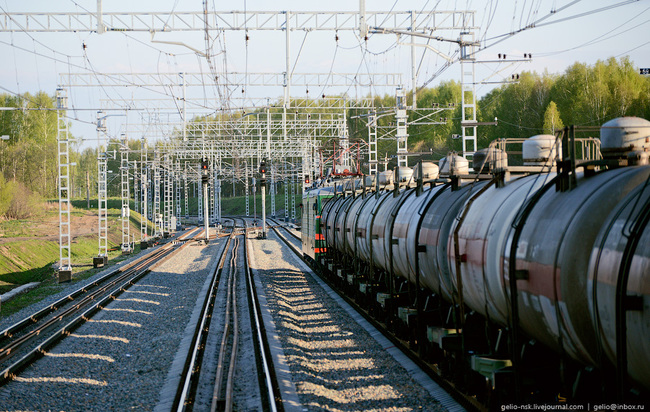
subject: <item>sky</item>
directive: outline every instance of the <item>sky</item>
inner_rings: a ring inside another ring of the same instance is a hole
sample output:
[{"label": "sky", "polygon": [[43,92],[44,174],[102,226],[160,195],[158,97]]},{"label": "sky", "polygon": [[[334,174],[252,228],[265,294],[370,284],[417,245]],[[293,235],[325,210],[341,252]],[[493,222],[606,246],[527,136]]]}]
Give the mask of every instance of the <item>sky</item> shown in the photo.
[{"label": "sky", "polygon": [[[71,132],[87,146],[95,144],[97,109],[117,109],[130,100],[147,107],[162,106],[167,108],[156,112],[108,110],[107,122],[112,136],[143,127],[153,121],[178,123],[182,95],[193,102],[187,106],[188,117],[213,112],[224,92],[232,97],[229,104],[236,108],[239,97],[256,98],[260,106],[267,99],[277,102],[284,94],[283,86],[257,87],[248,85],[251,73],[283,73],[286,69],[286,35],[284,31],[248,31],[248,42],[243,31],[225,31],[223,35],[209,34],[211,65],[206,56],[206,33],[174,31],[154,34],[139,32],[110,32],[42,33],[17,31],[0,33],[0,93],[20,94],[42,90],[52,94],[68,73],[82,73],[97,85],[100,78],[87,75],[95,73],[200,73],[207,85],[185,88],[175,87],[119,87],[105,83],[101,87],[69,87]],[[628,56],[637,68],[650,67],[650,0],[625,1],[583,0],[454,0],[366,0],[366,11],[415,11],[423,15],[432,11],[475,10],[475,37],[478,41],[476,80],[478,96],[483,95],[514,74],[526,71],[561,73],[575,61],[589,64],[612,57]],[[411,38],[392,34],[370,34],[365,41],[357,31],[291,31],[290,36],[290,66],[294,75],[302,73],[399,73],[405,88],[411,88]],[[460,64],[456,62],[447,67],[446,61],[430,48],[452,57],[458,54],[457,42],[416,39],[417,85],[433,87],[444,81],[461,81]],[[359,11],[360,1],[234,0],[226,2],[207,0],[210,14],[235,10],[240,12],[273,11],[312,12]],[[0,0],[0,19],[6,21],[19,13],[96,13],[98,0],[17,1]],[[203,11],[203,1],[171,0],[109,1],[102,2],[103,12],[168,12]],[[292,86],[291,95],[298,98],[345,93],[352,98],[395,93],[395,86],[330,86]],[[210,78],[224,72],[248,73],[244,84],[230,90],[216,88]],[[435,31],[434,35],[457,41],[459,33]],[[498,59],[499,54],[505,54],[508,60],[530,60],[510,63]],[[529,52],[533,59],[522,59]],[[241,107],[244,113],[252,107]]]}]

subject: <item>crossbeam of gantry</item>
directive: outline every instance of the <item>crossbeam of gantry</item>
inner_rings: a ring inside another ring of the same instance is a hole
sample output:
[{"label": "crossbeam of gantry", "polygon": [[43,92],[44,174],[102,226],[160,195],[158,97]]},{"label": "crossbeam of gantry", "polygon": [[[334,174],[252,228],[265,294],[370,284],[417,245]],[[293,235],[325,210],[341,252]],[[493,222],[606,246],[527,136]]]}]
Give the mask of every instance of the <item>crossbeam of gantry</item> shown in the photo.
[{"label": "crossbeam of gantry", "polygon": [[159,142],[156,146],[156,150],[160,153],[168,156],[172,156],[180,160],[199,162],[205,156],[211,157],[215,156],[221,159],[258,159],[262,156],[270,156],[271,161],[282,161],[289,158],[302,158],[309,157],[320,147],[319,142],[306,138],[293,138],[289,140],[273,140],[269,142],[258,139],[233,139],[221,140],[213,136],[212,138],[190,139],[183,141],[178,140]]},{"label": "crossbeam of gantry", "polygon": [[[268,97],[229,97],[230,107],[222,107],[223,99],[212,97],[190,97],[170,96],[162,98],[125,98],[117,96],[113,99],[99,99],[101,110],[112,111],[135,111],[151,113],[153,115],[161,114],[166,115],[174,114],[178,115],[178,107],[181,102],[185,101],[188,107],[188,117],[195,111],[202,115],[208,113],[224,113],[244,110],[248,111],[261,110],[270,107],[283,107],[276,100]],[[371,98],[353,98],[345,97],[328,97],[324,99],[308,98],[294,98],[287,107],[287,111],[316,109],[323,110],[349,110],[374,108],[375,100]]]},{"label": "crossbeam of gantry", "polygon": [[284,30],[288,25],[291,31],[343,31],[358,30],[364,24],[369,27],[381,27],[388,30],[411,30],[426,33],[436,31],[475,30],[475,11],[436,11],[419,13],[410,11],[366,11],[363,16],[357,11],[336,11],[332,12],[320,11],[297,12],[275,11],[220,11],[205,15],[202,10],[183,12],[68,12],[36,13],[8,12],[0,16],[0,32],[92,32],[101,33],[113,31],[122,32],[142,32],[201,31],[206,30],[211,31]]},{"label": "crossbeam of gantry", "polygon": [[[188,137],[217,136],[235,136],[266,137],[269,129],[272,137],[277,138],[282,135],[285,125],[282,121],[276,119],[270,122],[262,118],[251,120],[244,118],[230,121],[187,122],[186,127]],[[286,121],[286,127],[291,135],[301,135],[319,138],[324,137],[337,137],[344,122],[343,114],[323,113],[303,114],[299,117],[291,118]],[[122,126],[120,132],[130,136],[145,137],[154,137],[171,136],[181,130],[184,124],[177,122],[161,122],[159,123],[129,123]]]},{"label": "crossbeam of gantry", "polygon": [[[126,87],[130,86],[139,87],[165,87],[176,86],[195,87],[228,86],[283,86],[287,81],[285,73],[260,72],[245,73],[235,72],[222,73],[216,80],[208,73],[183,72],[171,73],[59,73],[59,86],[64,87],[88,87],[109,86]],[[393,87],[402,86],[402,76],[398,73],[291,73],[291,84],[295,86],[339,86],[348,87],[352,86],[369,87],[374,86]]]}]

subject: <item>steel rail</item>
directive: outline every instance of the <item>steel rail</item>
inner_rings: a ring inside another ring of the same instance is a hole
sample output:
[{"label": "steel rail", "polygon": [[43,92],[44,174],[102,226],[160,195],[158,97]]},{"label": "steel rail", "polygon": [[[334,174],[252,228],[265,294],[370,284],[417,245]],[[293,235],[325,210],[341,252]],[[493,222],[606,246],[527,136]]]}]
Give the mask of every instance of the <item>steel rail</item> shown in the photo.
[{"label": "steel rail", "polygon": [[265,331],[254,282],[253,281],[253,273],[250,267],[249,258],[249,242],[246,236],[244,249],[245,257],[245,268],[248,285],[249,299],[251,310],[251,315],[255,324],[255,329],[254,338],[259,359],[262,367],[261,375],[261,380],[265,386],[262,392],[265,396],[268,409],[272,412],[283,411],[282,401],[270,354],[268,342]]},{"label": "steel rail", "polygon": [[234,232],[233,229],[227,242],[220,252],[219,261],[215,270],[212,275],[212,279],[207,293],[204,299],[200,319],[197,323],[191,345],[192,350],[190,355],[187,359],[183,371],[183,377],[179,386],[172,409],[179,411],[188,410],[192,410],[201,369],[201,362],[205,349],[205,345],[211,324],[211,319],[217,292],[220,282],[224,264]]},{"label": "steel rail", "polygon": [[233,407],[233,394],[235,375],[235,369],[237,362],[237,354],[239,343],[239,330],[237,306],[237,283],[238,261],[239,238],[235,238],[235,243],[233,247],[233,252],[230,263],[230,268],[231,288],[229,293],[232,293],[232,311],[233,333],[229,366],[228,377],[226,383],[226,391],[225,395],[226,400],[225,409],[228,412],[232,411]]},{"label": "steel rail", "polygon": [[[238,332],[236,314],[236,290],[234,290],[236,284],[234,280],[236,272],[236,259],[239,242],[235,235],[236,224],[233,220],[233,226],[230,240],[233,240],[233,244],[229,267],[229,274],[227,287],[226,310],[224,318],[224,328],[220,347],[211,405],[211,411],[216,411],[219,405],[222,401],[222,395],[224,380],[225,366],[227,362],[232,365],[236,356],[236,348],[235,335],[238,336]],[[227,389],[234,383],[229,381],[231,375],[229,369],[228,379],[226,383],[225,399],[226,403],[225,411],[232,407],[232,389]],[[230,341],[232,345],[231,358],[227,359],[227,348]],[[232,316],[231,310],[235,312],[235,316],[231,323]],[[231,334],[234,336],[230,339]]]},{"label": "steel rail", "polygon": [[97,285],[93,290],[78,299],[78,301],[65,309],[58,311],[56,316],[46,320],[43,316],[39,319],[41,323],[25,324],[23,330],[31,326],[38,326],[12,340],[5,346],[0,349],[0,363],[4,362],[15,354],[17,350],[33,339],[44,334],[44,333],[58,325],[67,318],[83,310],[90,304],[94,302],[113,287],[136,273],[155,258],[163,257],[172,249],[160,249],[150,255],[146,261],[142,261],[128,270],[120,273],[116,278],[108,280],[102,284]]},{"label": "steel rail", "polygon": [[[151,258],[152,255],[159,252],[160,247],[135,260],[122,267],[113,270],[95,281],[76,290],[70,294],[60,299],[48,306],[38,311],[0,332],[0,342],[3,342],[24,330],[27,327],[36,323],[51,313],[60,309],[84,294],[91,291],[98,286],[103,284],[109,279],[120,273],[127,271],[145,260]],[[195,229],[188,234],[189,236]]]},{"label": "steel rail", "polygon": [[[92,298],[83,299],[85,305],[78,304],[68,309],[62,314],[47,322],[28,334],[29,338],[21,338],[16,340],[17,344],[10,343],[5,351],[2,360],[6,360],[37,336],[43,336],[56,325],[83,311],[83,313],[75,318],[49,337],[35,348],[31,350],[19,360],[5,369],[0,374],[0,387],[15,378],[19,372],[46,354],[46,350],[52,347],[62,339],[69,335],[74,330],[87,321],[96,313],[122,293],[132,286],[141,278],[168,259],[188,243],[183,242],[179,247],[167,246],[147,255],[147,259],[139,259],[137,264],[132,265],[128,271],[115,280],[110,282],[110,287],[101,287],[101,293],[93,293]],[[106,295],[106,291],[121,281],[125,282]],[[186,237],[190,235],[192,231],[186,235]]]},{"label": "steel rail", "polygon": [[[423,360],[401,340],[391,333],[385,325],[373,317],[352,299],[340,290],[328,279],[323,274],[318,272],[309,261],[305,259],[301,249],[297,247],[291,242],[279,231],[278,227],[272,227],[273,231],[277,234],[281,241],[285,243],[296,255],[300,259],[309,267],[346,302],[357,312],[361,315],[388,339],[403,353],[415,363],[433,380],[457,402],[468,410],[482,410],[481,406],[472,398],[467,396],[457,387],[440,376],[438,372]],[[290,233],[286,228],[279,226],[286,232]]]}]

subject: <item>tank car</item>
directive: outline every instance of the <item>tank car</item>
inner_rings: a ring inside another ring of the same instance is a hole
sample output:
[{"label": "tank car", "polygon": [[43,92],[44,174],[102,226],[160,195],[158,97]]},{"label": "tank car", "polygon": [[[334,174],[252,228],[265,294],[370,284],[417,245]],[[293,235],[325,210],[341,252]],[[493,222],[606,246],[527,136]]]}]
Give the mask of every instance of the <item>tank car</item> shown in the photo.
[{"label": "tank car", "polygon": [[[567,127],[560,136],[538,135],[524,142],[525,166],[509,167],[506,157],[493,147],[482,155],[476,175],[470,175],[465,160],[454,154],[440,163],[441,178],[432,178],[425,184],[390,191],[336,196],[322,208],[323,239],[329,252],[318,259],[344,279],[348,291],[357,296],[430,361],[437,364],[444,376],[489,405],[497,400],[556,401],[561,398],[594,401],[595,392],[601,400],[647,400],[650,387],[650,168],[647,154],[650,149],[650,121],[636,118],[620,118],[602,125],[600,141],[590,140],[594,145],[602,144],[603,159],[575,160],[576,140]],[[485,180],[485,170],[494,175]]]}]

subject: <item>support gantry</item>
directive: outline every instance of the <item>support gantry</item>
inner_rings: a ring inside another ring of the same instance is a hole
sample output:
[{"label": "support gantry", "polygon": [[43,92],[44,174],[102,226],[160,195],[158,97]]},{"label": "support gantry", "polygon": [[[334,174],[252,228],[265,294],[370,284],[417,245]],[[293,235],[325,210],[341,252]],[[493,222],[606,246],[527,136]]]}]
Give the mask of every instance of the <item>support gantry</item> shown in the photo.
[{"label": "support gantry", "polygon": [[59,245],[60,255],[58,273],[58,279],[59,283],[71,281],[72,272],[70,242],[70,219],[71,205],[70,201],[71,181],[70,177],[71,171],[71,166],[69,152],[69,138],[70,138],[66,116],[68,105],[67,91],[60,87],[56,89],[57,111],[58,180],[59,214]]},{"label": "support gantry", "polygon": [[141,197],[142,206],[140,226],[140,234],[141,248],[143,243],[147,241],[148,233],[147,229],[149,218],[148,198],[149,180],[147,164],[147,146],[146,139],[142,136],[140,149],[141,151],[140,171]]},{"label": "support gantry", "polygon": [[387,30],[400,31],[427,32],[433,28],[437,31],[456,31],[476,28],[474,22],[475,12],[462,10],[446,11],[433,11],[417,13],[414,18],[412,11],[364,11],[363,16],[357,11],[308,11],[304,12],[268,11],[218,11],[212,19],[205,19],[204,9],[190,12],[105,12],[101,13],[79,12],[4,13],[0,21],[0,32],[28,31],[33,32],[91,32],[100,34],[110,32],[142,32],[149,33],[182,31],[215,32],[227,30],[243,32],[247,30],[282,31],[288,26],[290,30],[298,32],[321,31],[363,31],[362,25],[371,30],[380,27]]},{"label": "support gantry", "polygon": [[107,182],[108,166],[107,168],[108,155],[106,149],[106,115],[103,111],[98,111],[97,116],[97,134],[99,143],[97,156],[98,166],[98,256],[93,258],[93,267],[101,267],[107,264],[108,260],[108,224],[107,201]]},{"label": "support gantry", "polygon": [[129,151],[128,144],[128,139],[126,135],[122,136],[120,151],[120,177],[121,181],[120,185],[121,189],[121,223],[122,235],[121,250],[123,254],[130,254],[132,250],[130,234],[130,209],[129,166],[128,155]]},{"label": "support gantry", "polygon": [[478,148],[477,143],[476,90],[475,67],[475,42],[473,33],[462,33],[460,41],[461,59],[460,58],[461,72],[461,80],[462,98],[461,96],[462,110],[461,126],[462,132],[462,148],[464,157],[471,159],[474,153]]}]

